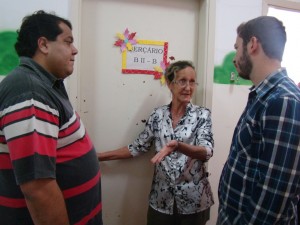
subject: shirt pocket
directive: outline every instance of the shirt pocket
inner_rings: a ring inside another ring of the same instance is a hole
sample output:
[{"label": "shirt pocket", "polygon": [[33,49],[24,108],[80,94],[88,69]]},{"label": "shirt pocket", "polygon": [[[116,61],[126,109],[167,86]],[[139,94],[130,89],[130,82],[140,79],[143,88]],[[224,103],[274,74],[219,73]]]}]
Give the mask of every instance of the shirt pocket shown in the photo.
[{"label": "shirt pocket", "polygon": [[259,124],[257,121],[248,116],[249,117],[245,116],[244,120],[240,126],[240,130],[237,136],[236,145],[237,154],[241,156],[249,159],[249,157],[252,158],[258,158],[260,154],[262,145],[261,145],[263,137],[261,128]]}]

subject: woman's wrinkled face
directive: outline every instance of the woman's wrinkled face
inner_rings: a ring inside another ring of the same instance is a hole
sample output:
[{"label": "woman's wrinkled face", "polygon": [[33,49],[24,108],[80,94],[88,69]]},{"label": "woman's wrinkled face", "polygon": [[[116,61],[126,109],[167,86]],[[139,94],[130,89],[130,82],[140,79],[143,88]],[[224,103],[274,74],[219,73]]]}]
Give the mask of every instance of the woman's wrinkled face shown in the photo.
[{"label": "woman's wrinkled face", "polygon": [[177,71],[174,79],[172,82],[168,83],[168,86],[172,93],[172,101],[176,101],[180,103],[189,103],[191,100],[197,85],[196,80],[196,74],[195,70],[191,67],[187,67],[183,69],[178,71]]}]

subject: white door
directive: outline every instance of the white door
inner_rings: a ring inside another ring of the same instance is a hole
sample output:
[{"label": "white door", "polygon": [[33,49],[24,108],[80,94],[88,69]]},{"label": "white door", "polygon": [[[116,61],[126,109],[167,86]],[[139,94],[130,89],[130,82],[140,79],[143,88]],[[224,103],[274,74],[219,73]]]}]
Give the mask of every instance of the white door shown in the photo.
[{"label": "white door", "polygon": [[[76,40],[79,46],[79,54],[76,60],[81,60],[77,70],[78,83],[77,98],[79,111],[98,152],[117,148],[131,143],[138,134],[143,130],[145,122],[152,111],[156,107],[170,102],[170,94],[166,86],[162,86],[159,80],[155,80],[152,75],[130,74],[121,74],[121,68],[122,56],[119,48],[114,46],[117,32],[123,33],[126,28],[131,32],[136,32],[136,38],[145,40],[166,41],[169,45],[168,56],[173,56],[177,60],[191,60],[195,62],[196,66],[201,65],[201,71],[205,70],[206,59],[199,57],[205,54],[208,43],[204,43],[206,35],[199,31],[207,29],[207,24],[201,12],[207,9],[206,1],[192,0],[112,0],[108,1],[102,0],[77,0],[80,4],[76,8],[78,17],[79,31],[75,30],[75,35],[81,38]],[[153,167],[149,160],[153,155],[153,151],[148,154],[134,159],[110,162],[101,162],[102,178],[103,214],[105,224],[114,225],[141,225],[146,224],[146,216],[148,204],[148,195],[152,179]],[[202,95],[204,85],[200,85],[197,96]],[[206,80],[201,72],[200,81]],[[196,103],[203,103],[200,96]],[[201,35],[202,42],[198,41]],[[199,47],[204,48],[199,52]]]}]

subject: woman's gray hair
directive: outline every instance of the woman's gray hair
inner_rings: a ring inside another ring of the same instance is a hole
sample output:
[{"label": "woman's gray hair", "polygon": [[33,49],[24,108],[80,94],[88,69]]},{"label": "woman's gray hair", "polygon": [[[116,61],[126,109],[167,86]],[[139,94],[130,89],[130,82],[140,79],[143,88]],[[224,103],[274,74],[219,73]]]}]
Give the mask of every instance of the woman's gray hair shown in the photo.
[{"label": "woman's gray hair", "polygon": [[192,67],[195,71],[195,68],[192,62],[191,61],[183,60],[182,61],[178,61],[171,64],[167,67],[164,75],[166,80],[170,82],[171,82],[175,79],[176,75],[176,71],[177,72],[188,67]]}]

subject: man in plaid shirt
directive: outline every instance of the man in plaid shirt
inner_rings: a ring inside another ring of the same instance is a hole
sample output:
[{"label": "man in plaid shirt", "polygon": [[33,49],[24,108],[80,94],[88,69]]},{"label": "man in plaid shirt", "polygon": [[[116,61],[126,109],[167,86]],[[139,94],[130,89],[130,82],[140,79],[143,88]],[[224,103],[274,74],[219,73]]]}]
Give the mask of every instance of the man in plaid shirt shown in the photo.
[{"label": "man in plaid shirt", "polygon": [[249,224],[265,225],[269,224],[294,225],[298,224],[297,208],[300,192],[300,149],[299,145],[300,135],[300,91],[296,84],[288,77],[286,69],[281,67],[282,57],[286,41],[286,32],[282,22],[273,17],[261,16],[240,25],[237,30],[237,38],[235,43],[236,55],[234,59],[234,63],[239,74],[242,78],[251,80],[253,84],[250,91],[247,105],[236,126],[233,137],[229,155],[222,172],[219,187],[219,208],[218,225]]}]

